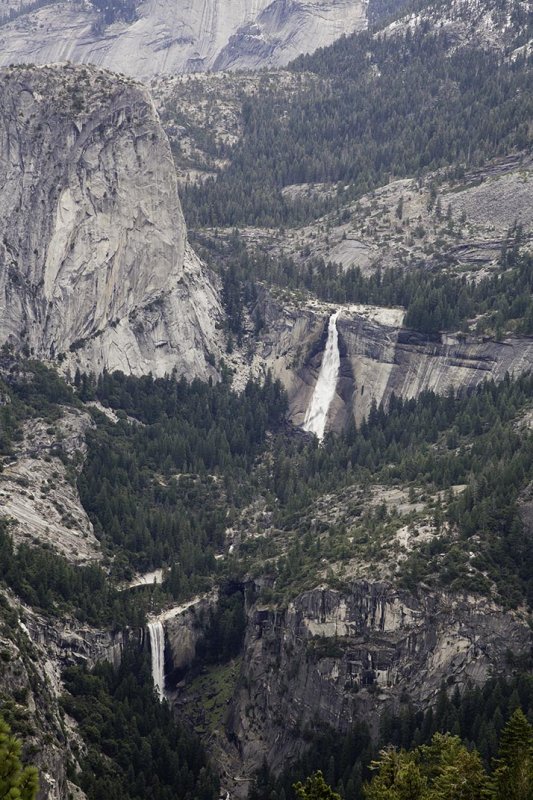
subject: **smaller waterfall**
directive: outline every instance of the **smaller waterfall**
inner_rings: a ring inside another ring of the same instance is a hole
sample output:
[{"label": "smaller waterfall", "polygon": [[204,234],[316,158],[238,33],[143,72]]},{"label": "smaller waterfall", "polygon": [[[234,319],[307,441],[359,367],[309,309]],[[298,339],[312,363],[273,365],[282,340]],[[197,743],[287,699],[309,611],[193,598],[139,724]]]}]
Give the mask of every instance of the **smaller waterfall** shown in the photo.
[{"label": "smaller waterfall", "polygon": [[340,366],[340,356],[338,342],[337,320],[340,310],[331,315],[328,325],[328,336],[318,377],[311,400],[307,409],[303,425],[303,429],[316,435],[320,441],[324,436],[329,409],[335,393]]},{"label": "smaller waterfall", "polygon": [[152,679],[160,700],[164,700],[164,655],[165,637],[163,625],[160,621],[148,622],[148,629],[150,641],[151,653]]}]

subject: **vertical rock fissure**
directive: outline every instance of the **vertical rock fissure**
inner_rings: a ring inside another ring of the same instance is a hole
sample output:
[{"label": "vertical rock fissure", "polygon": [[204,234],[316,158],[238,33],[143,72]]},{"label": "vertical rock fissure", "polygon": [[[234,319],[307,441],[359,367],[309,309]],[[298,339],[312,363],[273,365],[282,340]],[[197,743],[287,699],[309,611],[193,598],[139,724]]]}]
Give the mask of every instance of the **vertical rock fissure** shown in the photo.
[{"label": "vertical rock fissure", "polygon": [[340,367],[340,355],[338,341],[337,319],[341,311],[337,311],[331,315],[328,325],[328,336],[318,377],[304,420],[303,429],[316,435],[319,440],[323,440],[330,406],[335,394]]}]

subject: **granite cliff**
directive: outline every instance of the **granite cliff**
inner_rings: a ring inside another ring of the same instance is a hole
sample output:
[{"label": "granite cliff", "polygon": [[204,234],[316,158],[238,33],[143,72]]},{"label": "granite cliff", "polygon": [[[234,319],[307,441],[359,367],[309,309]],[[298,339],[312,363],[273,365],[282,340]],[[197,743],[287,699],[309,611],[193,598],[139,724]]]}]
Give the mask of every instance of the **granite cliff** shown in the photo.
[{"label": "granite cliff", "polygon": [[0,598],[1,609],[0,642],[2,657],[0,665],[0,700],[3,716],[24,733],[24,755],[38,767],[40,784],[39,798],[58,800],[74,796],[81,798],[86,796],[70,779],[68,768],[74,764],[83,750],[83,743],[72,720],[63,711],[60,701],[63,686],[61,674],[65,667],[73,664],[93,666],[98,661],[106,660],[116,664],[128,634],[95,629],[73,618],[53,619],[27,606],[9,592],[1,591]]},{"label": "granite cliff", "polygon": [[508,652],[524,653],[529,649],[530,635],[527,625],[515,614],[507,613],[488,601],[467,596],[449,595],[421,586],[416,596],[387,584],[358,581],[348,591],[342,592],[320,587],[296,597],[284,610],[274,610],[259,605],[251,607],[241,675],[227,719],[227,729],[245,773],[260,767],[264,757],[277,770],[305,746],[305,730],[327,725],[339,731],[347,731],[356,719],[371,720],[376,728],[383,709],[399,704],[401,693],[416,705],[423,706],[435,701],[442,681],[462,687],[468,683],[483,684],[493,667],[504,669]]},{"label": "granite cliff", "polygon": [[[248,599],[246,636],[241,657],[217,676],[183,681],[184,658],[178,645],[198,636],[198,619],[185,613],[165,622],[169,687],[178,686],[169,696],[180,714],[192,715],[192,721],[199,724],[220,702],[220,722],[211,728],[210,747],[221,766],[223,787],[234,797],[246,797],[248,781],[265,760],[275,772],[282,770],[307,747],[310,733],[328,726],[339,733],[348,732],[356,721],[369,721],[375,734],[384,711],[394,712],[406,701],[421,709],[435,702],[443,682],[462,691],[467,686],[482,685],[494,671],[504,674],[509,670],[509,657],[528,654],[531,636],[525,619],[515,612],[507,612],[489,600],[462,594],[450,594],[421,585],[415,594],[396,588],[390,582],[358,580],[341,591],[321,586],[291,598],[285,606],[271,606],[253,600],[255,586],[249,583],[244,591]],[[219,701],[217,685],[221,680],[228,681]]]},{"label": "granite cliff", "polygon": [[422,334],[402,328],[404,310],[360,305],[335,306],[312,301],[294,303],[290,297],[274,298],[266,291],[259,300],[257,310],[265,324],[249,367],[253,374],[262,375],[267,368],[284,384],[288,392],[292,420],[298,425],[302,424],[318,374],[324,351],[329,316],[340,307],[340,314],[337,321],[341,362],[336,391],[329,413],[328,429],[341,430],[352,415],[358,425],[367,417],[373,403],[386,405],[392,394],[405,399],[415,397],[424,390],[432,390],[442,395],[449,390],[469,389],[485,379],[502,380],[506,373],[517,376],[530,369],[533,358],[533,340],[527,337],[511,338],[501,341],[469,334]]},{"label": "granite cliff", "polygon": [[118,7],[111,24],[106,24],[96,4],[81,4],[69,2],[29,5],[8,2],[16,17],[9,22],[9,12],[0,23],[0,66],[31,61],[40,64],[67,59],[76,63],[89,63],[143,79],[157,75],[231,68],[252,68],[284,65],[298,55],[328,45],[341,36],[366,27],[366,0],[313,0],[305,2],[297,0],[196,0],[183,4],[148,0],[136,4],[135,13],[126,20],[120,12],[121,3],[109,4],[111,9]]},{"label": "granite cliff", "polygon": [[210,278],[187,244],[170,149],[148,93],[133,82],[95,69],[61,66],[4,69],[0,81],[0,105],[4,111],[0,120],[0,303],[1,309],[0,338],[40,358],[65,360],[70,367],[85,370],[120,369],[133,374],[176,372],[205,379],[215,371],[209,364],[218,349],[215,325],[221,311]]}]

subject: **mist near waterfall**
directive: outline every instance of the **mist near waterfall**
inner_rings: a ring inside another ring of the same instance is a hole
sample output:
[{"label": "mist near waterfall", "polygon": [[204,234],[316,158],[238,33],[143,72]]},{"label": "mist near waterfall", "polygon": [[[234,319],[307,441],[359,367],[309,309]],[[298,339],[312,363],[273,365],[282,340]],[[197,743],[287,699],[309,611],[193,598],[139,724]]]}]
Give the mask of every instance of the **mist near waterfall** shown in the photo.
[{"label": "mist near waterfall", "polygon": [[334,396],[340,368],[340,354],[338,344],[338,338],[337,321],[340,311],[336,311],[329,319],[328,328],[328,337],[318,377],[311,400],[307,409],[303,425],[303,429],[316,435],[320,441],[324,438],[325,430],[330,406]]},{"label": "mist near waterfall", "polygon": [[158,621],[148,623],[148,629],[150,641],[151,655],[152,679],[160,700],[164,700],[164,640],[164,629],[162,623]]}]

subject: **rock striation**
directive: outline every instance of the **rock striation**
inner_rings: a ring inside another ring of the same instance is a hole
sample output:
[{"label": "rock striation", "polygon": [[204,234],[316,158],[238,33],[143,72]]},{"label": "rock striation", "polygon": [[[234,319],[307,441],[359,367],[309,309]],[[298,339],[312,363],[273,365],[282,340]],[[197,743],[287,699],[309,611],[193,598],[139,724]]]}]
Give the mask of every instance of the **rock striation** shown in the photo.
[{"label": "rock striation", "polygon": [[61,418],[52,424],[44,419],[32,419],[24,423],[21,440],[18,444],[16,459],[5,463],[0,473],[0,500],[1,516],[11,520],[10,532],[15,544],[40,545],[55,550],[72,563],[87,564],[101,559],[101,547],[86,511],[82,505],[76,483],[69,479],[69,471],[78,474],[85,459],[87,448],[85,434],[94,424],[87,412],[65,407]]},{"label": "rock striation", "polygon": [[404,310],[358,305],[334,306],[314,301],[296,305],[286,301],[280,302],[265,291],[260,298],[257,310],[265,324],[250,368],[252,373],[260,375],[268,369],[283,383],[288,393],[291,417],[295,424],[302,425],[317,381],[326,345],[328,321],[332,313],[339,310],[337,325],[339,337],[340,367],[335,394],[330,409],[326,430],[341,430],[352,416],[358,425],[367,417],[373,403],[386,405],[392,394],[405,399],[412,398],[429,389],[441,394],[448,391],[469,389],[486,379],[502,380],[506,373],[518,375],[530,370],[533,362],[533,341],[532,337],[512,338],[502,341],[472,335],[452,334],[422,334],[402,328]]},{"label": "rock striation", "polygon": [[493,671],[507,671],[507,652],[526,653],[531,643],[527,622],[484,599],[443,593],[420,587],[415,595],[381,582],[359,581],[343,592],[320,587],[296,597],[283,610],[255,605],[250,608],[240,683],[232,701],[227,733],[246,777],[261,766],[264,758],[277,771],[305,748],[305,731],[327,725],[339,731],[347,731],[356,720],[370,720],[377,727],[381,712],[408,698],[420,708],[435,700],[442,682],[461,688],[468,684],[482,684]]},{"label": "rock striation", "polygon": [[238,29],[218,55],[214,63],[214,70],[244,68],[251,69],[284,66],[301,53],[313,52],[319,47],[327,46],[343,35],[364,29],[366,25],[367,2],[359,0],[339,0],[335,2],[320,0],[274,0],[252,20]]},{"label": "rock striation", "polygon": [[216,372],[210,365],[218,348],[215,327],[220,311],[216,294],[207,274],[186,243],[186,233],[169,145],[147,91],[129,80],[91,68],[63,65],[48,67],[20,67],[0,71],[0,250],[0,342],[9,342],[41,358],[65,360],[68,365],[86,370],[119,369],[134,374],[176,372],[205,379]]},{"label": "rock striation", "polygon": [[146,80],[157,75],[230,68],[237,69],[284,65],[298,55],[332,43],[335,39],[366,27],[366,0],[226,0],[193,0],[177,4],[169,0],[146,0],[138,2],[133,20],[118,20],[105,26],[97,9],[89,3],[55,2],[37,7],[30,5],[13,20],[0,26],[0,66],[29,62],[44,64],[63,60],[92,64]]},{"label": "rock striation", "polygon": [[91,668],[97,661],[106,660],[118,665],[124,644],[129,640],[141,646],[142,638],[140,631],[114,632],[96,629],[71,618],[50,618],[22,604],[8,592],[3,590],[0,594],[3,623],[0,628],[0,646],[2,653],[2,663],[0,671],[2,705],[16,713],[26,726],[24,744],[27,751],[22,754],[39,768],[40,790],[38,796],[39,800],[63,800],[69,797],[85,797],[80,789],[70,782],[69,766],[75,764],[83,744],[74,724],[61,707],[60,697],[63,691],[61,672],[68,665],[85,664]]}]

